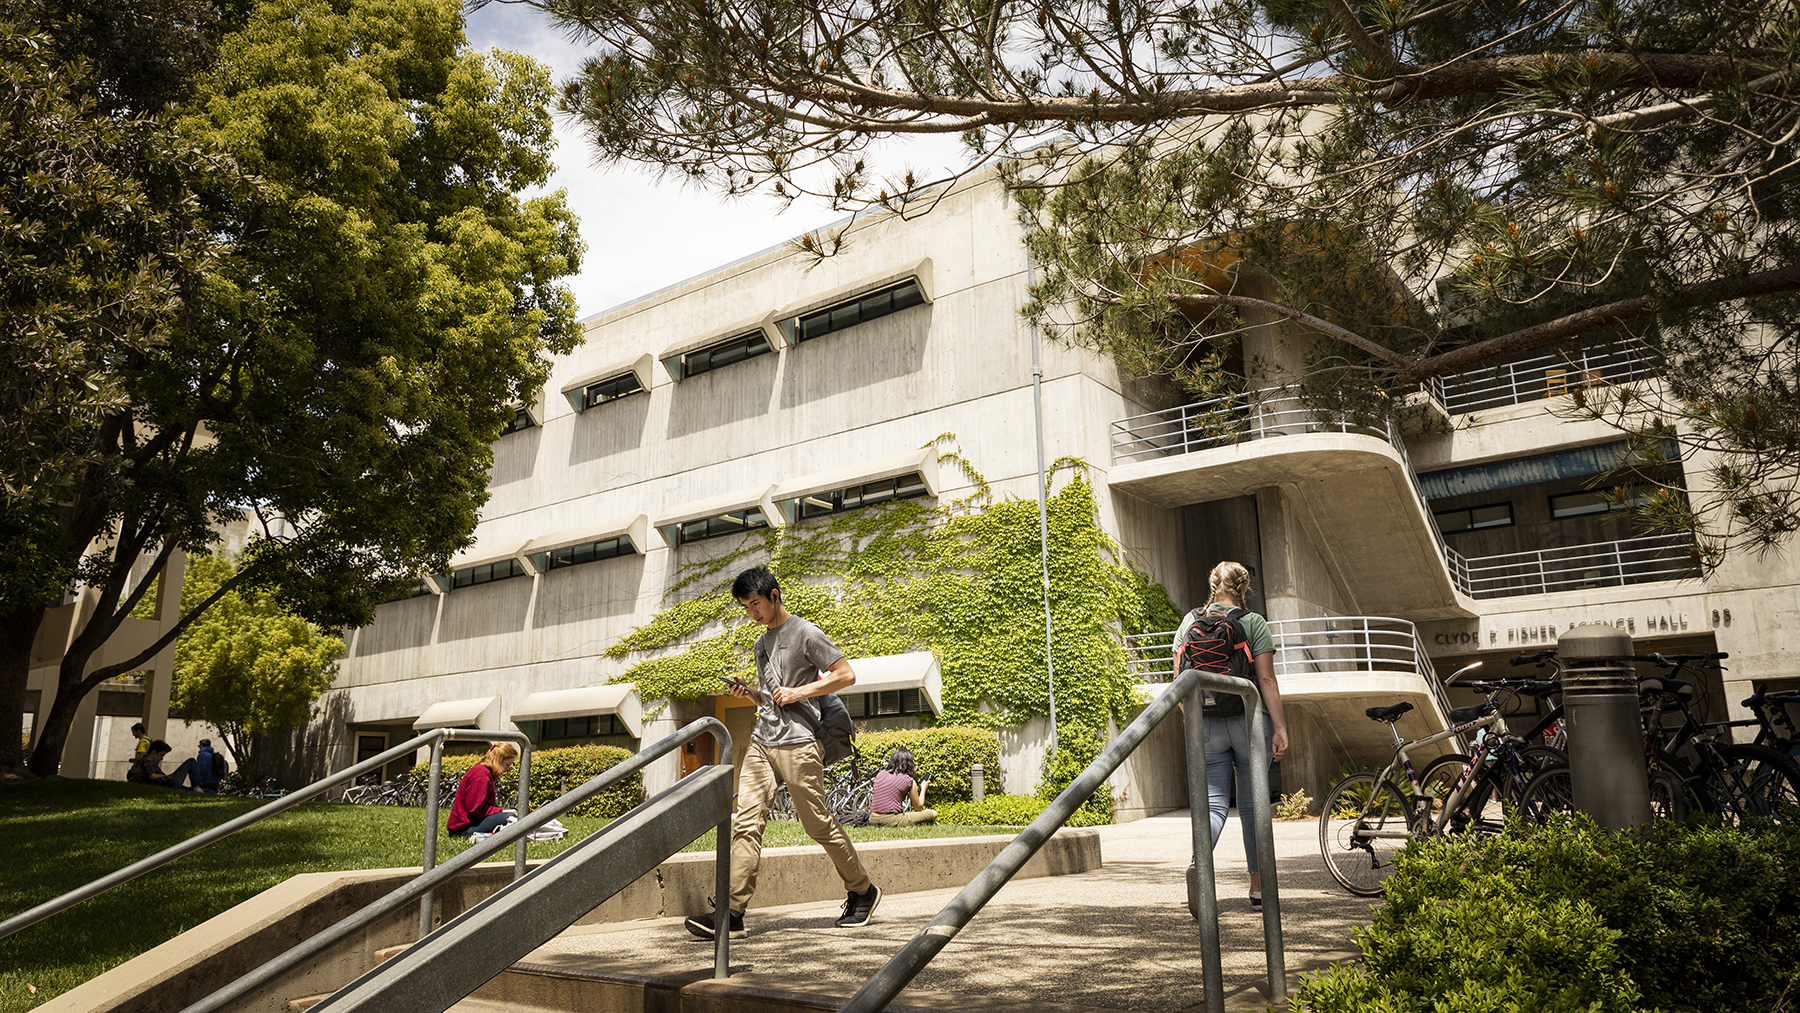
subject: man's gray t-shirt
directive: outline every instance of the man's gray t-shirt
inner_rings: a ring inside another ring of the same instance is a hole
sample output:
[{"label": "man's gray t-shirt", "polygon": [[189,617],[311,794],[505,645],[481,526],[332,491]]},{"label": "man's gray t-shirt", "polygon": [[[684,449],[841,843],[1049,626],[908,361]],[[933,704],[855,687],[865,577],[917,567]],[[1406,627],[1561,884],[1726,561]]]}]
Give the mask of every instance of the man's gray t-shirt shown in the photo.
[{"label": "man's gray t-shirt", "polygon": [[760,636],[755,644],[754,653],[762,700],[759,705],[753,740],[766,746],[796,745],[814,741],[819,713],[817,698],[807,698],[785,707],[775,705],[770,697],[776,686],[803,687],[815,682],[822,673],[845,657],[813,623],[791,615],[786,622]]}]

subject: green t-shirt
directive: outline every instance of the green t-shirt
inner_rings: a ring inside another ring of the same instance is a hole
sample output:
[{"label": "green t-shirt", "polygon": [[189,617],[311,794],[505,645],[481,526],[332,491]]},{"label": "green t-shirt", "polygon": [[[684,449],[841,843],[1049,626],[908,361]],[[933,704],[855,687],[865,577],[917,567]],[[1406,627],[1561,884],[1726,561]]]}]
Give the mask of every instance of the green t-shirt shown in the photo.
[{"label": "green t-shirt", "polygon": [[[1263,616],[1252,611],[1247,611],[1238,619],[1245,631],[1252,658],[1268,654],[1273,654],[1275,650],[1272,635]],[[1211,603],[1202,610],[1208,614],[1224,614],[1229,612],[1235,607],[1222,603]]]}]

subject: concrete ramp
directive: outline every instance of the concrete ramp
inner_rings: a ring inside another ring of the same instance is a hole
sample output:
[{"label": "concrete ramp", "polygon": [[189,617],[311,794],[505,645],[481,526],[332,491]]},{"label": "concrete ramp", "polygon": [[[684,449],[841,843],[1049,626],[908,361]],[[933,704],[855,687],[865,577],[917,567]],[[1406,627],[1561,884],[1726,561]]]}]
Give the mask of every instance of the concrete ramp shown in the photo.
[{"label": "concrete ramp", "polygon": [[696,772],[610,826],[607,833],[588,838],[498,892],[311,1008],[317,1011],[373,1010],[383,1013],[441,1013],[576,922],[598,904],[656,868],[666,858],[730,817],[734,773],[729,765],[711,765]]}]

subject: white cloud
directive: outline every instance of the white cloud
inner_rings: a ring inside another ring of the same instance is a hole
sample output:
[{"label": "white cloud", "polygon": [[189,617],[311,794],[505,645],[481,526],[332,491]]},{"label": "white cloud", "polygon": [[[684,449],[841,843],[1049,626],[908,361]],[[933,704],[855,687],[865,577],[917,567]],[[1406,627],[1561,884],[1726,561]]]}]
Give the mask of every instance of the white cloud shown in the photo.
[{"label": "white cloud", "polygon": [[[565,189],[589,249],[580,275],[568,280],[584,318],[785,242],[844,217],[819,202],[797,202],[781,214],[770,196],[728,200],[634,166],[596,167],[591,153],[567,123],[558,121],[557,166],[549,189]],[[479,49],[498,47],[526,53],[546,62],[559,82],[577,71],[586,50],[553,30],[541,12],[522,4],[492,3],[468,16],[466,31],[471,45]],[[953,138],[906,145],[904,161],[923,166],[939,164],[956,150]],[[943,153],[934,160],[924,153]]]}]

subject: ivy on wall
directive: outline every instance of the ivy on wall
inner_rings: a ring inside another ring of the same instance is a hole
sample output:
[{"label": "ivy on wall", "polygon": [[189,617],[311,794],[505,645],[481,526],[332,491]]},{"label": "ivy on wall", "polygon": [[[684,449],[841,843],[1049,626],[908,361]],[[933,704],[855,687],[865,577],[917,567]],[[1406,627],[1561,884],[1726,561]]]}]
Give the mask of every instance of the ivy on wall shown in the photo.
[{"label": "ivy on wall", "polygon": [[[985,480],[953,449],[940,455],[942,465],[961,469],[975,489],[969,497],[938,502],[901,501],[748,535],[732,553],[684,566],[668,595],[674,601],[606,653],[640,659],[613,681],[636,683],[642,698],[696,698],[717,690],[716,674],[755,679],[751,648],[762,629],[747,619],[728,593],[731,581],[739,571],[763,562],[780,577],[789,610],[814,622],[852,659],[926,649],[936,652],[943,673],[943,723],[1005,728],[1048,713],[1038,517],[1035,500],[996,498]],[[1059,725],[1101,729],[1109,716],[1136,709],[1121,635],[1173,628],[1181,618],[1164,589],[1125,561],[1119,547],[1097,524],[1095,497],[1081,460],[1065,457],[1050,468],[1049,480],[1067,479],[1047,497],[1053,653]],[[947,435],[933,445],[954,445]]]}]

